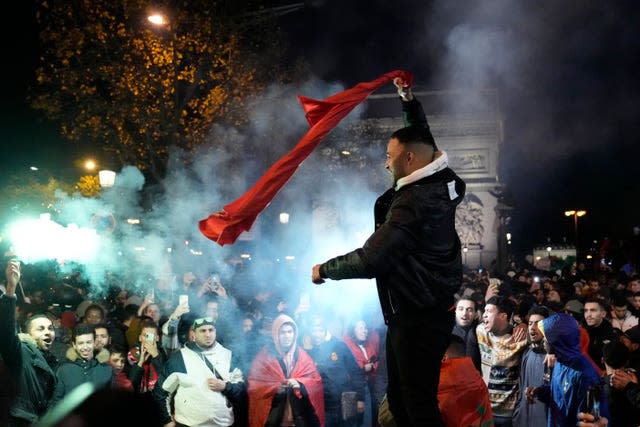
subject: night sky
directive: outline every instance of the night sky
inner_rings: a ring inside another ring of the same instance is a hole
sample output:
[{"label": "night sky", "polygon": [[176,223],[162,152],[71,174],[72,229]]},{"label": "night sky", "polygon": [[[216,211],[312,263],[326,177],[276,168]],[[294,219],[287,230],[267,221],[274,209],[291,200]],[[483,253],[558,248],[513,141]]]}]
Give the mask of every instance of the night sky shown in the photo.
[{"label": "night sky", "polygon": [[[567,209],[587,209],[588,215],[580,220],[580,232],[585,240],[630,236],[632,227],[639,224],[639,176],[640,149],[638,141],[640,102],[640,3],[635,1],[510,1],[504,0],[454,1],[315,0],[305,9],[280,17],[290,48],[288,57],[304,56],[317,78],[347,86],[374,78],[392,69],[406,69],[415,73],[415,83],[428,90],[488,87],[499,89],[505,122],[505,143],[501,152],[500,177],[516,200],[512,229],[516,248],[523,249],[546,242],[548,236],[555,242],[572,239],[573,223],[562,214]],[[72,158],[85,154],[56,135],[54,125],[43,123],[26,105],[25,99],[37,53],[37,37],[33,30],[30,2],[20,1],[14,5],[22,9],[13,19],[14,27],[3,26],[5,87],[2,99],[2,125],[0,131],[3,151],[15,154],[15,158],[2,157],[3,171],[27,167],[29,162],[47,160],[72,168]]]}]

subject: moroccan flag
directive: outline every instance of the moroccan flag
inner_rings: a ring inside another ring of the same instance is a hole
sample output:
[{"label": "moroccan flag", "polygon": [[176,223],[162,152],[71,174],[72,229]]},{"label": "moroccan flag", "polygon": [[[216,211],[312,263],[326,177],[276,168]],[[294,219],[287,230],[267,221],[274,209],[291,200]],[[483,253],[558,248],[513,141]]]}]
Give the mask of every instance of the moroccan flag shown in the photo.
[{"label": "moroccan flag", "polygon": [[370,82],[362,82],[351,88],[323,100],[315,100],[301,96],[298,98],[305,112],[305,116],[311,127],[293,149],[271,166],[252,188],[236,200],[225,206],[223,210],[212,214],[199,222],[199,228],[203,235],[221,245],[234,243],[241,233],[250,229],[254,221],[291,177],[299,166],[313,151],[327,134],[352,110],[369,96],[375,90],[396,78],[400,78],[408,87],[412,84],[413,74],[406,71],[397,70],[385,74]]}]

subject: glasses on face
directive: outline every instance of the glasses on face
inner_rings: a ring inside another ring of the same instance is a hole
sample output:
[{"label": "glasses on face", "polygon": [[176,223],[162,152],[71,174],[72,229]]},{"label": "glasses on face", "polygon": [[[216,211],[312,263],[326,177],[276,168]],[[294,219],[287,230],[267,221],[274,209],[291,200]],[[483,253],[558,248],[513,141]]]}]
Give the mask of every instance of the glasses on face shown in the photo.
[{"label": "glasses on face", "polygon": [[206,323],[209,324],[213,324],[215,323],[213,318],[211,317],[202,317],[204,318],[199,318],[193,321],[193,328],[199,327],[200,326]]}]

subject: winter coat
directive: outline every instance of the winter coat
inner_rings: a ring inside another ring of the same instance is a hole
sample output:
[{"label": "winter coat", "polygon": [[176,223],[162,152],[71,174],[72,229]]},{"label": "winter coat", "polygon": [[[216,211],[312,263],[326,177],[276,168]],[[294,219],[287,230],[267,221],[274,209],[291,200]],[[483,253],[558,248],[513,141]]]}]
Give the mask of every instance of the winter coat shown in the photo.
[{"label": "winter coat", "polygon": [[[455,292],[460,288],[462,276],[461,244],[455,228],[455,209],[465,195],[465,184],[448,166],[448,158],[445,152],[438,150],[435,160],[423,168],[402,179],[402,183],[384,193],[376,202],[374,210],[376,229],[361,248],[329,260],[320,266],[320,276],[331,279],[376,278],[379,297],[385,322],[420,323],[425,321],[444,322],[446,318],[443,314],[453,305]],[[418,100],[402,103],[408,125],[426,125],[426,119]]]},{"label": "winter coat", "polygon": [[[204,361],[201,349],[192,342],[188,342],[184,348],[172,354],[161,370],[157,385],[152,392],[156,404],[161,414],[163,425],[171,421],[169,401],[172,393],[176,392],[175,403],[176,421],[184,423],[188,421],[194,421],[203,414],[197,411],[198,407],[191,408],[192,405],[204,402],[219,402],[219,397],[226,398],[225,405],[233,405],[234,413],[230,418],[232,424],[235,417],[237,423],[242,416],[238,411],[242,411],[246,402],[246,386],[241,373],[236,367],[238,362],[228,349],[217,342],[214,349],[215,359],[219,362],[214,365],[217,375],[209,368],[205,361],[201,366],[189,365],[185,364],[185,355],[189,357],[194,356]],[[227,382],[224,390],[218,393],[202,388],[206,383],[206,378],[215,378],[219,376]],[[213,414],[207,419],[198,419],[197,423],[206,422],[215,417],[218,422],[223,421]],[[229,419],[229,413],[225,413],[224,417]],[[211,405],[207,404],[207,408],[211,409]]]},{"label": "winter coat", "polygon": [[58,368],[56,374],[58,381],[51,404],[51,408],[61,400],[75,388],[84,383],[89,382],[94,385],[96,389],[111,388],[114,384],[114,375],[112,367],[107,364],[110,354],[106,349],[102,349],[95,357],[89,360],[85,360],[80,357],[72,346],[67,351],[67,361],[61,364]]},{"label": "winter coat", "polygon": [[330,339],[311,349],[309,353],[315,363],[322,378],[324,393],[325,409],[330,410],[335,410],[341,407],[341,396],[343,392],[353,391],[356,392],[357,400],[364,401],[364,372],[357,363],[351,351],[344,342],[332,336]]},{"label": "winter coat", "polygon": [[591,358],[601,370],[605,369],[604,363],[602,359],[602,350],[605,344],[618,338],[610,322],[605,319],[597,326],[591,326],[587,325],[586,328],[589,336],[588,353]]},{"label": "winter coat", "polygon": [[26,334],[16,335],[15,310],[16,298],[0,296],[0,354],[10,374],[13,378],[17,387],[17,394],[10,410],[11,416],[33,423],[45,413],[56,386],[56,378],[54,371],[57,366],[57,361],[52,354],[40,350],[31,336]]}]

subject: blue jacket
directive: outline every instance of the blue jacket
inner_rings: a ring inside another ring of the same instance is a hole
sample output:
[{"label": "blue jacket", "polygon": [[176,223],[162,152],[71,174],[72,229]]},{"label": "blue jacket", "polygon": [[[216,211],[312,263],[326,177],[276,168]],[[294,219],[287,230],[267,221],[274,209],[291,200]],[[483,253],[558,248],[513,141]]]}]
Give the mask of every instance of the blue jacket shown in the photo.
[{"label": "blue jacket", "polygon": [[609,418],[607,403],[601,385],[601,379],[591,363],[580,351],[579,327],[575,319],[568,314],[556,314],[541,321],[541,329],[556,356],[556,363],[553,369],[550,385],[539,387],[538,396],[540,400],[548,404],[548,427],[574,427],[578,421],[577,413],[584,410],[587,391],[591,386],[596,386],[601,390],[600,397],[600,415]]}]

